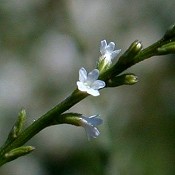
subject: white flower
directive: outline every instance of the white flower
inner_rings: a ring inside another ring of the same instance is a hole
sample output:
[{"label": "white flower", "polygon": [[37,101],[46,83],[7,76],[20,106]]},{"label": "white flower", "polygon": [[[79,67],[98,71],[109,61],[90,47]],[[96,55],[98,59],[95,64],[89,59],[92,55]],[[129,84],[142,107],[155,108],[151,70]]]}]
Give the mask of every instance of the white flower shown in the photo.
[{"label": "white flower", "polygon": [[104,41],[101,41],[100,50],[100,52],[107,62],[111,63],[112,59],[118,55],[120,53],[121,49],[115,50],[114,51],[115,45],[115,43],[113,42],[109,42],[111,43],[107,44],[106,40],[102,40]]},{"label": "white flower", "polygon": [[94,115],[92,116],[88,116],[90,117],[85,116],[81,116],[80,119],[80,126],[84,127],[85,130],[88,138],[89,140],[93,138],[96,138],[100,133],[98,129],[95,127],[103,123],[103,120],[99,118],[98,119],[99,115]]},{"label": "white flower", "polygon": [[79,81],[77,81],[77,85],[79,90],[85,92],[86,92],[91,95],[93,96],[97,96],[100,95],[99,91],[98,90],[104,87],[105,87],[105,82],[101,80],[97,80],[99,76],[99,71],[98,69],[94,69],[94,70],[87,74],[87,71],[83,68],[82,67],[79,71]]}]

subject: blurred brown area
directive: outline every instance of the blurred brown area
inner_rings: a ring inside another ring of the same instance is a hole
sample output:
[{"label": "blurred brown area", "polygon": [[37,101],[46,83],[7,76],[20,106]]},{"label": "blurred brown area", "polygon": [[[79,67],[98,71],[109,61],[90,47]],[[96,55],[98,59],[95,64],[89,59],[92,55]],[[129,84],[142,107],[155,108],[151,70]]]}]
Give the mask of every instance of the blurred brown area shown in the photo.
[{"label": "blurred brown area", "polygon": [[[122,48],[122,53],[136,39],[141,40],[145,48],[146,47],[161,38],[168,27],[175,22],[174,1],[152,0],[143,1],[135,0],[131,2],[125,0],[111,1],[100,0],[92,1],[78,0],[74,1],[68,0],[13,0],[9,1],[1,0],[0,5],[0,135],[0,143],[3,144],[8,133],[15,120],[17,114],[22,107],[26,109],[28,116],[28,125],[63,99],[75,88],[78,77],[78,70],[83,66],[89,71],[93,69],[100,54],[99,49],[100,41],[104,39],[115,42],[118,48]],[[46,129],[30,140],[28,144],[38,148],[28,156],[22,157],[2,167],[0,171],[0,175],[83,175],[123,175],[127,174],[134,175],[175,175],[175,169],[175,99],[175,55],[155,57],[140,63],[125,71],[135,73],[139,78],[138,84],[131,86],[124,86],[102,90],[99,97],[89,97],[74,107],[70,111],[79,112],[87,115],[100,114],[105,123],[99,127],[101,133],[98,138],[89,142],[83,129],[67,125],[54,126]]]}]

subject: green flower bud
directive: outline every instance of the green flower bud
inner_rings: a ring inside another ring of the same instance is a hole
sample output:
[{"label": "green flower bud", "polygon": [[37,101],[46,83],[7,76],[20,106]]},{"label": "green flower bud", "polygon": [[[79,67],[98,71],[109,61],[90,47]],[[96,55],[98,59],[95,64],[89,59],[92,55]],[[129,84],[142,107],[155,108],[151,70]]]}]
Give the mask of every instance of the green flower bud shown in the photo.
[{"label": "green flower bud", "polygon": [[138,51],[139,53],[142,48],[142,45],[140,41],[137,40],[132,43],[127,51],[129,53],[131,53],[135,55],[136,53],[137,55]]},{"label": "green flower bud", "polygon": [[23,128],[25,122],[26,116],[26,111],[23,109],[19,112],[18,117],[18,118],[11,130],[8,136],[6,143],[7,143],[17,138],[18,136],[21,132]]},{"label": "green flower bud", "polygon": [[157,49],[159,55],[170,54],[171,54],[175,53],[175,42],[171,42],[169,43],[164,45]]},{"label": "green flower bud", "polygon": [[26,118],[26,113],[25,109],[23,109],[19,112],[18,117],[18,119],[16,123],[15,124],[14,129],[15,127],[14,133],[14,137],[17,137],[21,132],[23,128]]},{"label": "green flower bud", "polygon": [[140,41],[137,40],[133,42],[128,49],[129,50],[125,50],[127,51],[120,57],[119,61],[121,61],[125,58],[132,58],[136,56],[141,50],[142,49],[142,45]]},{"label": "green flower bud", "polygon": [[138,82],[138,80],[137,76],[131,73],[127,74],[124,74],[111,79],[107,82],[107,87],[116,87],[122,85],[132,85]]},{"label": "green flower bud", "polygon": [[35,148],[31,146],[23,146],[13,149],[7,153],[5,154],[5,158],[9,159],[9,161],[13,160],[17,158],[25,155],[28,154],[34,150]]},{"label": "green flower bud", "polygon": [[133,42],[123,55],[119,58],[119,62],[123,62],[124,63],[130,61],[132,61],[132,57],[133,59],[141,50],[143,46],[142,45],[140,41],[137,40]]}]

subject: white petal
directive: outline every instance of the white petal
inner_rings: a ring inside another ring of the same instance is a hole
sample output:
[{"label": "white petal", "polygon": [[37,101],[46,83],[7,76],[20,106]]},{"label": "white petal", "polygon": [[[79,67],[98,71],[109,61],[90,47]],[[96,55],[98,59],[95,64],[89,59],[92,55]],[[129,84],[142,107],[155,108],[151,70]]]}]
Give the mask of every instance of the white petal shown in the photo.
[{"label": "white petal", "polygon": [[87,81],[93,82],[98,79],[99,75],[99,70],[97,69],[95,69],[89,73],[87,79]]},{"label": "white petal", "polygon": [[96,80],[91,86],[91,88],[97,90],[102,88],[105,87],[105,82],[101,80]]},{"label": "white petal", "polygon": [[98,118],[98,115],[94,115],[89,117],[83,116],[79,119],[81,119],[80,121],[81,123],[79,124],[83,127],[84,127],[85,130],[89,140],[93,138],[96,138],[100,133],[98,129],[97,130],[96,126],[102,124],[102,119]]},{"label": "white petal", "polygon": [[89,140],[93,138],[95,138],[100,134],[99,130],[95,127],[93,127],[93,128],[88,130],[88,132],[86,129],[87,135]]},{"label": "white petal", "polygon": [[109,46],[107,46],[106,49],[106,53],[111,54],[113,51],[113,49]]},{"label": "white petal", "polygon": [[115,43],[114,42],[110,42],[107,48],[106,49],[106,50],[111,51],[113,51],[115,47]]},{"label": "white petal", "polygon": [[86,132],[88,139],[89,140],[93,138],[95,138],[100,134],[99,130],[95,127],[87,124],[88,125],[84,125],[84,128]]},{"label": "white petal", "polygon": [[112,59],[116,57],[121,51],[121,49],[117,50],[116,50],[111,53],[111,57]]},{"label": "white petal", "polygon": [[88,89],[87,92],[89,94],[93,96],[99,96],[100,94],[98,90],[95,90],[91,88],[92,89]]},{"label": "white petal", "polygon": [[94,126],[93,133],[93,138],[95,138],[100,134],[99,130],[95,127]]},{"label": "white petal", "polygon": [[99,119],[99,115],[93,115],[91,116],[81,116],[82,120],[83,122],[84,120],[84,123],[94,126],[97,126],[103,123],[103,121],[100,117]]},{"label": "white petal", "polygon": [[89,123],[94,126],[97,126],[103,123],[103,120],[102,119],[97,116],[99,115],[92,115],[94,116],[90,116],[90,117],[86,119],[88,123]]},{"label": "white petal", "polygon": [[102,40],[104,41],[101,41],[100,50],[101,54],[103,55],[106,47],[107,45],[107,44],[106,40]]},{"label": "white petal", "polygon": [[83,82],[77,81],[77,85],[79,90],[85,92],[87,91],[87,87],[82,83]]},{"label": "white petal", "polygon": [[79,81],[84,82],[86,81],[87,77],[87,71],[82,67],[79,71]]}]

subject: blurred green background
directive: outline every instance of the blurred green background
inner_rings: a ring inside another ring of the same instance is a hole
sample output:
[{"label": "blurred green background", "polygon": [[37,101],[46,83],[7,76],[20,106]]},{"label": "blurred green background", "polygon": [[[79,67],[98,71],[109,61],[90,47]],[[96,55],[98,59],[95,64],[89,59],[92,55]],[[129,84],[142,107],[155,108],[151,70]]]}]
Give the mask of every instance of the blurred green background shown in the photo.
[{"label": "blurred green background", "polygon": [[[99,53],[100,40],[114,41],[123,53],[133,40],[140,39],[145,47],[160,39],[168,27],[175,22],[175,0],[151,0],[143,1],[135,0],[131,1],[125,0],[28,0],[0,0],[0,143],[3,144],[8,133],[15,120],[20,109],[24,106],[28,115],[28,125],[63,99],[75,88],[78,77],[78,71],[83,65],[88,71],[94,69]],[[175,175],[175,78],[175,55],[152,58],[140,63],[126,72],[132,72],[139,76],[139,83],[133,86],[124,86],[103,90],[100,97],[89,97],[74,107],[70,111],[83,113],[87,115],[100,114],[104,121],[103,125],[99,127],[101,133],[99,137],[89,142],[83,129],[67,125],[54,126],[44,130],[27,143],[37,148],[32,154],[18,159],[3,166],[0,171],[0,175],[98,175]]]}]

